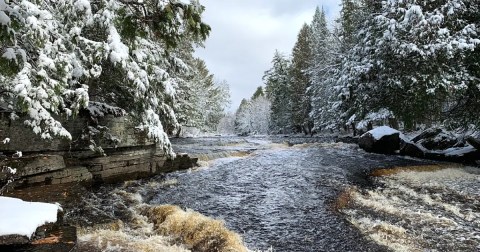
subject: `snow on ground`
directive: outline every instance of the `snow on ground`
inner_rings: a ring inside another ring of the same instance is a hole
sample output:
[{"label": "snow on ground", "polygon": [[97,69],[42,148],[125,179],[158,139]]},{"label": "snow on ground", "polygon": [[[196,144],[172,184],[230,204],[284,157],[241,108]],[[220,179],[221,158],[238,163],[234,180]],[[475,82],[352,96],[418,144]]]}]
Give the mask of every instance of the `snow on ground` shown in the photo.
[{"label": "snow on ground", "polygon": [[380,126],[382,127],[378,127],[368,132],[374,137],[375,140],[379,140],[384,136],[392,135],[396,133],[400,133],[400,132],[387,126]]},{"label": "snow on ground", "polygon": [[46,203],[34,202],[26,202],[16,198],[6,197],[0,196],[0,236],[9,235],[18,235],[30,237],[34,234],[37,228],[47,223],[55,223],[57,220],[57,212],[61,209],[59,205]]}]

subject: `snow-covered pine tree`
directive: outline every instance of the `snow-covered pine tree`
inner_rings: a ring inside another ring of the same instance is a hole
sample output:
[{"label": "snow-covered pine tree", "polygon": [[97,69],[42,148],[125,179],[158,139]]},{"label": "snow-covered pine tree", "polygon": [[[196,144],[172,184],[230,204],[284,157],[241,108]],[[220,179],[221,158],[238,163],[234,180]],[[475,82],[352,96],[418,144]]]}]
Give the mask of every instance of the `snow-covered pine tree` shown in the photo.
[{"label": "snow-covered pine tree", "polygon": [[[458,88],[449,89],[449,96],[443,114],[446,118],[447,124],[453,127],[468,127],[473,124],[476,128],[480,128],[480,118],[478,115],[478,109],[480,105],[480,43],[476,42],[474,46],[469,50],[465,50],[458,54],[451,61],[453,65],[457,67],[461,65],[461,69],[468,78],[462,78],[463,84]],[[468,41],[480,40],[480,1],[462,1],[460,5],[463,10],[454,17],[460,20],[464,24],[469,25],[473,31],[468,32]],[[450,4],[456,4],[454,2]],[[447,29],[452,29],[448,27]]]},{"label": "snow-covered pine tree", "polygon": [[[150,138],[156,139],[168,154],[173,154],[163,124],[174,125],[178,124],[169,101],[175,94],[175,81],[167,70],[175,66],[182,68],[183,62],[169,53],[183,37],[191,37],[191,43],[204,41],[211,28],[202,22],[201,17],[204,8],[196,0],[189,4],[179,0],[163,1],[152,0],[134,1],[94,1],[82,0],[10,1],[0,0],[0,40],[2,44],[0,62],[0,103],[14,112],[13,117],[25,114],[28,118],[24,122],[44,138],[59,136],[71,138],[70,134],[60,123],[58,116],[69,117],[90,106],[117,107],[125,110],[138,122],[138,128],[144,130]],[[90,110],[98,112],[98,107]]]},{"label": "snow-covered pine tree", "polygon": [[235,121],[236,119],[235,114],[231,113],[232,112],[227,112],[220,120],[216,128],[217,128],[217,133],[222,134],[231,135],[236,133],[235,128]]},{"label": "snow-covered pine tree", "polygon": [[375,110],[384,108],[389,110],[404,122],[406,128],[412,128],[415,123],[429,123],[442,121],[442,112],[451,93],[467,88],[467,83],[472,82],[474,78],[462,63],[467,55],[471,54],[480,42],[478,38],[476,25],[461,18],[469,11],[465,3],[470,1],[453,0],[447,1],[433,1],[421,2],[410,0],[408,1],[391,1],[385,2],[379,15],[375,15],[367,37],[371,43],[372,50],[366,49],[373,57],[372,66],[364,74],[371,76],[370,83],[364,84],[364,90],[370,94],[370,109]]},{"label": "snow-covered pine tree", "polygon": [[249,101],[244,106],[237,116],[238,128],[240,133],[259,134],[268,134],[269,130],[270,116],[270,111],[271,103],[265,96],[261,95]]},{"label": "snow-covered pine tree", "polygon": [[263,89],[263,87],[262,86],[258,86],[256,90],[252,96],[251,100],[255,100],[257,98],[261,96],[265,96]]},{"label": "snow-covered pine tree", "polygon": [[283,55],[280,52],[276,51],[273,58],[272,63],[273,64],[272,68],[266,71],[263,77],[263,80],[266,86],[266,93],[267,97],[271,102],[270,132],[277,134],[278,132],[283,134],[291,132],[292,128],[290,109],[291,103],[291,96],[289,88],[290,82],[289,67],[290,69],[290,61]]},{"label": "snow-covered pine tree", "polygon": [[191,60],[191,65],[185,81],[182,82],[177,95],[177,106],[176,113],[179,114],[181,119],[180,125],[183,126],[196,128],[204,132],[214,132],[216,127],[223,115],[224,109],[229,102],[229,90],[227,82],[220,82],[215,80],[214,75],[210,73],[204,61],[198,58]]},{"label": "snow-covered pine tree", "polygon": [[337,49],[334,45],[334,41],[331,33],[328,28],[324,10],[317,7],[311,26],[312,32],[312,37],[310,46],[312,53],[312,63],[308,70],[311,83],[312,83],[309,93],[311,93],[311,102],[312,110],[310,115],[314,122],[315,128],[318,130],[327,128],[332,129],[336,127],[336,123],[338,116],[332,113],[332,107],[336,97],[333,88],[333,83],[329,79],[333,72],[333,70],[336,66],[335,61],[338,57],[335,50]]},{"label": "snow-covered pine tree", "polygon": [[291,109],[292,123],[295,133],[302,132],[310,122],[309,114],[311,110],[310,99],[310,92],[307,92],[310,86],[310,80],[308,75],[308,71],[311,65],[312,60],[311,45],[311,28],[306,24],[304,24],[299,33],[292,52],[292,60],[290,70],[290,76],[291,78],[289,91],[291,95],[291,102],[292,100]]},{"label": "snow-covered pine tree", "polygon": [[234,124],[235,132],[242,135],[245,134],[249,133],[248,131],[244,131],[244,127],[243,122],[240,121],[241,117],[239,116],[244,113],[244,110],[246,110],[249,103],[249,100],[244,98],[241,102],[235,113],[235,119]]}]

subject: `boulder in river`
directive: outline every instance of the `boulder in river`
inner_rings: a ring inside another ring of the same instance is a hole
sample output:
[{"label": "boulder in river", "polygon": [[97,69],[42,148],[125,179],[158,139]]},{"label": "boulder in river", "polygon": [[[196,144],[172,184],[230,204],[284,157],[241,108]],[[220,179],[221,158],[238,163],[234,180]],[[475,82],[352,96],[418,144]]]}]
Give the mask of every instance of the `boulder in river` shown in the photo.
[{"label": "boulder in river", "polygon": [[403,155],[415,157],[419,158],[423,158],[425,157],[425,153],[424,148],[412,142],[405,140],[402,139],[400,145],[400,154]]},{"label": "boulder in river", "polygon": [[419,144],[429,150],[444,150],[455,147],[460,147],[461,143],[456,136],[451,133],[438,128],[432,128],[424,131],[416,137],[412,139],[412,142]]},{"label": "boulder in river", "polygon": [[480,160],[480,150],[477,149],[471,146],[466,146],[468,147],[457,148],[453,148],[445,150],[445,157],[447,158],[447,162],[448,161],[467,163],[474,163],[479,160]]},{"label": "boulder in river", "polygon": [[480,139],[477,139],[471,136],[469,136],[466,140],[468,144],[469,144],[475,148],[476,149],[480,151]]},{"label": "boulder in river", "polygon": [[367,132],[360,137],[358,142],[360,147],[366,151],[371,152],[385,154],[392,154],[396,152],[396,151],[400,149],[400,132],[387,126],[381,126]]}]

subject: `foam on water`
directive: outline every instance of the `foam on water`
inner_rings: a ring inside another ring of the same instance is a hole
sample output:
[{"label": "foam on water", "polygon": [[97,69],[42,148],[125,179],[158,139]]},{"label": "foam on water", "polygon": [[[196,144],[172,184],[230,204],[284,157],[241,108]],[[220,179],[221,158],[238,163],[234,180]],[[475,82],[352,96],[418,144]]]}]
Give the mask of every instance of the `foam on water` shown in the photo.
[{"label": "foam on water", "polygon": [[143,203],[145,198],[149,198],[147,194],[161,188],[176,186],[179,181],[170,179],[162,181],[149,181],[145,183],[138,181],[127,182],[121,187],[116,188],[110,191],[107,189],[86,199],[84,203],[94,209],[99,218],[111,219],[105,223],[92,226],[87,225],[79,230],[79,251],[110,251],[115,252],[140,251],[211,251],[244,252],[248,251],[239,235],[227,229],[223,221],[210,218],[192,210],[184,210],[177,206],[169,205],[152,205]]},{"label": "foam on water", "polygon": [[156,235],[134,235],[128,231],[120,230],[121,231],[113,230],[97,230],[87,233],[79,235],[79,251],[99,252],[102,251],[114,252],[141,251],[148,252],[165,251],[178,252],[191,251],[184,247],[184,246],[172,244],[171,240],[164,236]]},{"label": "foam on water", "polygon": [[346,215],[350,222],[365,234],[378,243],[386,246],[395,251],[456,251],[460,250],[475,251],[480,250],[480,179],[480,173],[478,169],[469,167],[434,169],[418,167],[417,169],[402,169],[398,172],[388,172],[386,176],[376,177],[374,182],[377,188],[362,190],[356,188],[350,193],[351,203],[348,207],[340,210]]}]

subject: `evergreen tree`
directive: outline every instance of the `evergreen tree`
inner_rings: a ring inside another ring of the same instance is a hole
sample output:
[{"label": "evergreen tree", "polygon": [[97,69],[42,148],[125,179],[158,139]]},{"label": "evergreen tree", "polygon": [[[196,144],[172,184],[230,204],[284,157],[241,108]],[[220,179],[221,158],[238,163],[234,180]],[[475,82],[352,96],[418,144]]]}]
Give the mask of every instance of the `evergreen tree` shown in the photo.
[{"label": "evergreen tree", "polygon": [[170,68],[174,66],[181,70],[183,65],[182,60],[170,54],[182,39],[190,38],[190,43],[199,43],[204,40],[210,31],[210,27],[202,22],[201,15],[204,9],[197,1],[188,4],[178,0],[166,1],[75,1],[71,0],[45,1],[8,1],[0,0],[0,40],[3,46],[0,61],[0,102],[14,111],[14,115],[27,115],[25,123],[44,138],[56,136],[72,137],[59,122],[57,115],[68,117],[76,115],[80,110],[85,109],[94,116],[99,116],[108,110],[124,111],[132,116],[138,125],[138,129],[144,130],[149,137],[160,143],[168,154],[172,154],[170,143],[164,129],[165,125],[174,127],[177,123],[171,103],[175,95],[175,85]]},{"label": "evergreen tree", "polygon": [[315,129],[331,128],[336,126],[333,120],[331,110],[331,104],[333,97],[332,83],[328,81],[329,74],[334,66],[334,58],[335,60],[333,43],[330,31],[329,31],[324,11],[317,8],[311,25],[312,29],[312,38],[310,46],[313,56],[312,64],[309,69],[309,74],[312,84],[310,92],[311,94],[311,105],[312,107],[311,116],[315,124]]},{"label": "evergreen tree", "polygon": [[270,131],[274,133],[290,133],[292,128],[290,107],[291,103],[291,95],[289,91],[290,79],[289,73],[290,69],[290,61],[283,55],[280,52],[276,51],[272,61],[273,67],[265,72],[263,79],[266,86],[266,93],[267,97],[271,102]]},{"label": "evergreen tree", "polygon": [[304,24],[298,35],[297,41],[293,49],[292,56],[292,60],[289,74],[291,78],[289,92],[291,96],[291,110],[292,122],[295,132],[301,132],[304,127],[309,124],[309,114],[311,109],[310,100],[310,92],[307,92],[310,86],[310,82],[308,74],[308,71],[311,65],[312,60],[311,45],[311,32],[310,27],[306,24]]},{"label": "evergreen tree", "polygon": [[240,120],[241,116],[240,115],[244,113],[247,109],[249,102],[248,100],[244,98],[241,102],[235,113],[235,124],[234,122],[235,127],[235,131],[240,134],[250,133],[248,131],[244,131],[244,127],[242,122]]},{"label": "evergreen tree", "polygon": [[260,85],[256,90],[251,99],[251,100],[255,100],[257,98],[261,96],[265,96],[263,89],[262,85],[261,87]]},{"label": "evergreen tree", "polygon": [[266,134],[269,132],[270,114],[271,103],[266,97],[262,96],[258,96],[258,97],[248,102],[243,108],[237,116],[238,126],[238,132],[242,133],[257,134]]}]

